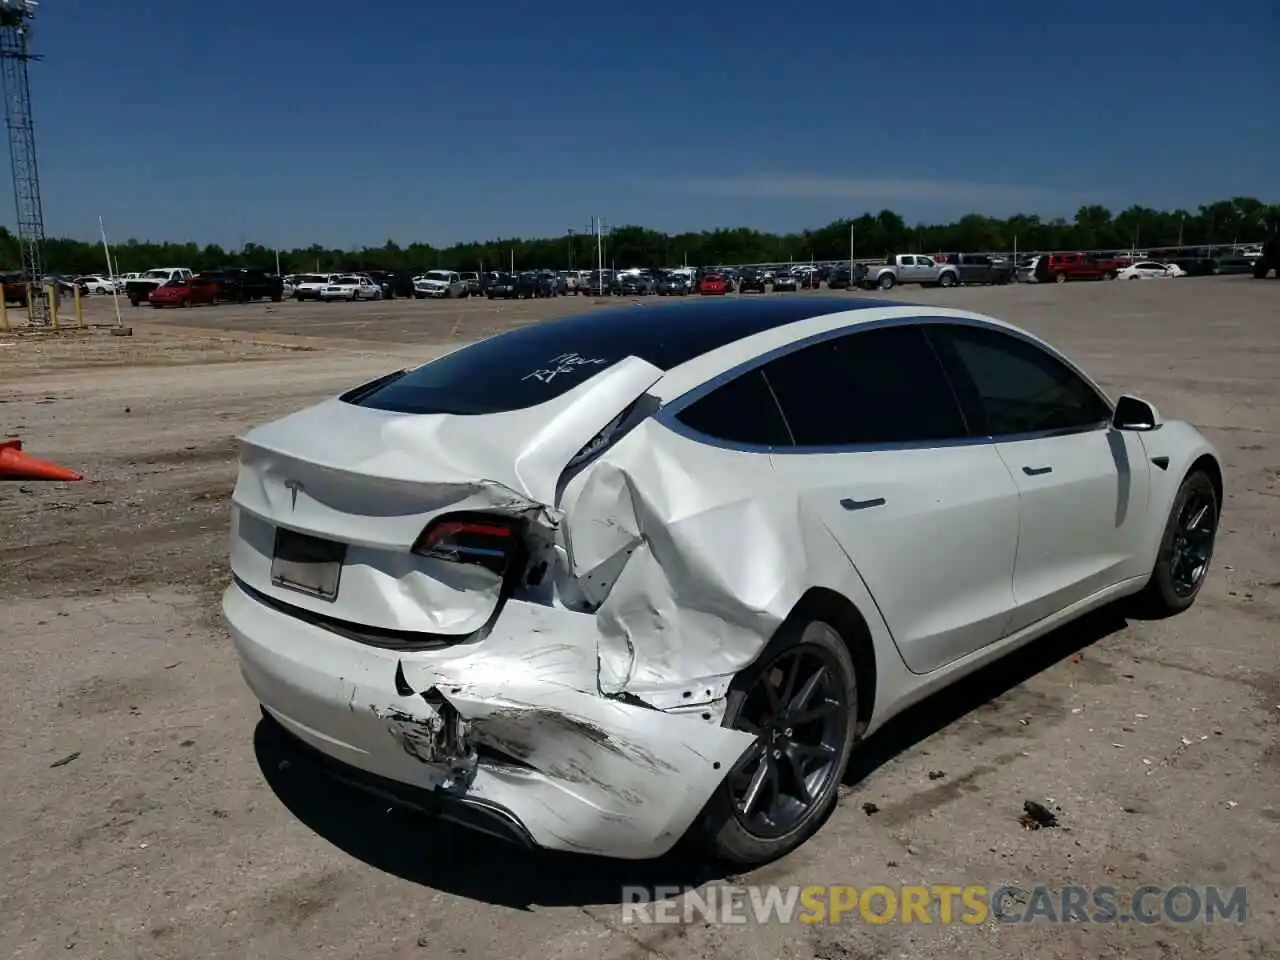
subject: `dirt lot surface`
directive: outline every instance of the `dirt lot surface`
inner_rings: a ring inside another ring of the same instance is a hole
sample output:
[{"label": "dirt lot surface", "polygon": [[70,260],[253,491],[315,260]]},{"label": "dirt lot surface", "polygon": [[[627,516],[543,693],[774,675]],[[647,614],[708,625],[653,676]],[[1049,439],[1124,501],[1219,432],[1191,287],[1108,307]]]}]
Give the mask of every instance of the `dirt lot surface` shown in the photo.
[{"label": "dirt lot surface", "polygon": [[[1107,611],[1061,632],[897,721],[863,747],[837,813],[799,854],[734,881],[767,884],[1111,884],[1125,892],[1144,884],[1247,885],[1249,917],[1245,925],[877,926],[855,919],[839,926],[625,925],[619,901],[622,884],[725,882],[678,857],[647,865],[530,854],[414,817],[277,762],[218,618],[236,433],[368,377],[492,331],[594,304],[588,297],[515,304],[482,301],[226,307],[165,311],[123,309],[135,335],[0,336],[0,431],[22,435],[30,451],[85,471],[80,485],[0,485],[0,765],[4,798],[0,940],[10,957],[448,958],[776,958],[862,960],[878,957],[1280,957],[1280,295],[1280,284],[1224,279],[923,291],[910,298],[976,309],[1020,323],[1069,351],[1113,391],[1134,391],[1203,429],[1225,457],[1228,493],[1214,568],[1199,602],[1184,616],[1154,624]],[[1029,832],[1017,822],[1026,798],[1057,809],[1060,827]],[[113,318],[109,301],[93,301],[89,321]]]}]

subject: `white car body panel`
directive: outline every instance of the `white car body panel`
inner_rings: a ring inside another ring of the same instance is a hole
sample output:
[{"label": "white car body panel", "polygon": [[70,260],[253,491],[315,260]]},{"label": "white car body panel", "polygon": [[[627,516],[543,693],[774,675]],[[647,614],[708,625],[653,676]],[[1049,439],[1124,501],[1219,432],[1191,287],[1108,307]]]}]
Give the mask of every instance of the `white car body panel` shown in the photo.
[{"label": "white car body panel", "polygon": [[994,444],[1018,487],[1020,524],[1013,589],[1017,609],[1007,629],[1017,631],[1114,583],[1151,567],[1134,568],[1147,518],[1150,468],[1138,434],[1109,429]]},{"label": "white car body panel", "polygon": [[[1014,608],[1013,577],[1019,538],[1019,498],[1017,486],[993,445],[979,444],[925,449],[817,454],[780,454],[773,457],[775,470],[785,478],[783,486],[807,490],[800,496],[799,509],[821,518],[861,576],[912,671],[924,674],[1003,637]],[[858,503],[885,502],[876,508],[860,509]]]},{"label": "white car body panel", "polygon": [[[624,359],[536,407],[480,416],[392,413],[332,399],[247,433],[233,500],[232,571],[223,606],[247,680],[269,713],[303,742],[350,767],[504,812],[543,847],[639,858],[659,855],[674,846],[753,737],[721,726],[727,690],[808,592],[827,589],[850,602],[865,622],[876,667],[875,693],[859,724],[867,733],[938,689],[1093,607],[1141,588],[1149,575],[1169,505],[1192,462],[1217,453],[1191,426],[1171,421],[1143,433],[1107,430],[1027,441],[823,454],[745,451],[703,442],[648,414],[582,468],[566,469],[579,451],[638,402],[665,403],[767,352],[824,332],[916,317],[948,317],[1016,330],[990,318],[938,307],[871,306],[813,317],[748,336],[664,371],[636,357]],[[548,568],[540,583],[504,590],[499,574],[410,552],[430,520],[461,510],[526,519],[532,556]],[[272,584],[273,529],[278,526],[349,543],[339,594],[332,602]],[[453,711],[470,740],[514,759],[454,762],[437,745]],[[439,635],[449,642],[435,649],[390,649],[340,632],[357,628]],[[563,362],[588,367],[593,359],[574,355]],[[886,502],[873,511],[856,505],[879,497]]]}]

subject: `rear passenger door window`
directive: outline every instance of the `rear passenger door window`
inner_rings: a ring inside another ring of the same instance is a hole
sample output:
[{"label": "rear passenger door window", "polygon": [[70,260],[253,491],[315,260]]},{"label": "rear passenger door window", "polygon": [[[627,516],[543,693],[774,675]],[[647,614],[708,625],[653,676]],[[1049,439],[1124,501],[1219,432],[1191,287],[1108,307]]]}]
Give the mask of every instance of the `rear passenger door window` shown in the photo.
[{"label": "rear passenger door window", "polygon": [[718,387],[680,411],[676,416],[677,421],[708,438],[739,444],[769,447],[791,445],[791,436],[773,395],[760,369],[755,368]]},{"label": "rear passenger door window", "polygon": [[920,445],[966,437],[966,423],[941,366],[922,330],[912,324],[863,331],[820,342],[773,360],[764,367],[764,375],[776,398],[796,445],[803,447],[836,447],[856,445]]},{"label": "rear passenger door window", "polygon": [[970,422],[995,438],[1022,434],[1081,431],[1103,427],[1110,421],[1110,407],[1094,388],[1059,359],[1027,340],[994,330],[941,324],[931,328],[929,335],[952,376]]}]

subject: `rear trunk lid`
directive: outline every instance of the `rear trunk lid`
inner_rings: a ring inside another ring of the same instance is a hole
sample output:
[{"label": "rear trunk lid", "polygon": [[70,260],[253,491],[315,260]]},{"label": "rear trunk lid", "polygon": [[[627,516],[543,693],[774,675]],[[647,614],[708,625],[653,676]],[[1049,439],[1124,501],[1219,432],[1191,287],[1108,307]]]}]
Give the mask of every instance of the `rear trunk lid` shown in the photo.
[{"label": "rear trunk lid", "polygon": [[[401,413],[361,406],[334,398],[245,434],[233,502],[231,566],[238,581],[266,601],[298,608],[325,619],[388,631],[463,637],[483,628],[499,610],[504,594],[503,569],[485,559],[495,544],[475,541],[471,533],[485,534],[484,518],[499,518],[519,535],[530,525],[551,539],[558,523],[558,485],[567,466],[662,376],[662,370],[630,356],[547,402],[523,409],[479,415]],[[424,550],[426,531],[460,530],[454,521],[459,514],[482,525],[464,530],[441,549]],[[521,552],[512,540],[512,558]]]}]

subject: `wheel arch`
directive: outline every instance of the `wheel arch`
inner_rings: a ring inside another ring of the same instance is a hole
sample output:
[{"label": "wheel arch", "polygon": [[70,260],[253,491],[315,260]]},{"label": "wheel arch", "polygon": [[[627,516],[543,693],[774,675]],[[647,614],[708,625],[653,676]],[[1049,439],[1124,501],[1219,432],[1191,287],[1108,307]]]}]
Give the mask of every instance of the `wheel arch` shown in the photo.
[{"label": "wheel arch", "polygon": [[[1140,434],[1147,456],[1156,467],[1149,470],[1151,486],[1150,523],[1143,550],[1143,566],[1148,569],[1155,561],[1169,511],[1179,490],[1188,476],[1197,471],[1206,473],[1215,490],[1220,516],[1225,503],[1225,476],[1220,455],[1213,445],[1190,424],[1182,421],[1166,421],[1159,429]],[[1166,461],[1166,467],[1158,467],[1161,460]]]},{"label": "wheel arch", "polygon": [[1191,465],[1184,477],[1196,472],[1204,472],[1209,478],[1214,488],[1219,514],[1221,514],[1224,496],[1224,480],[1221,465],[1215,455],[1208,453],[1203,453]]},{"label": "wheel arch", "polygon": [[849,651],[854,666],[857,700],[857,729],[860,737],[869,724],[874,710],[878,679],[876,659],[871,631],[865,618],[854,603],[842,594],[828,587],[816,586],[808,589],[799,599],[784,622],[784,626],[810,619],[821,619],[830,623],[839,632]]}]

